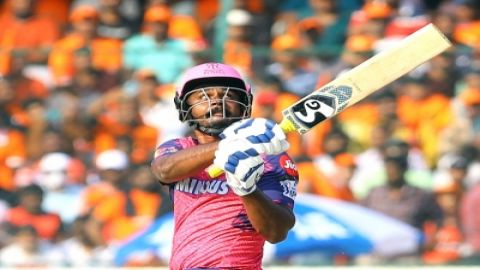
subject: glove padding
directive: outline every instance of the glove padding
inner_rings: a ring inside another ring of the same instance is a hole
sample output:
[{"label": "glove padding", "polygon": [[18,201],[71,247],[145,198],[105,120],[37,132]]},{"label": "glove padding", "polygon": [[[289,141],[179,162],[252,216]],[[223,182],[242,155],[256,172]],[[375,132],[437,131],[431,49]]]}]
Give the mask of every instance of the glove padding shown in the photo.
[{"label": "glove padding", "polygon": [[289,148],[289,144],[284,133],[278,124],[270,120],[262,118],[253,118],[239,121],[234,123],[228,127],[220,134],[220,138],[224,139],[228,138],[239,137],[247,139],[255,150],[260,154],[273,155],[279,154],[285,151]]},{"label": "glove padding", "polygon": [[264,162],[257,151],[251,147],[251,144],[244,138],[226,139],[221,141],[215,154],[214,164],[224,170],[227,182],[233,192],[239,196],[245,196],[255,191],[257,182],[263,174],[264,170]]}]

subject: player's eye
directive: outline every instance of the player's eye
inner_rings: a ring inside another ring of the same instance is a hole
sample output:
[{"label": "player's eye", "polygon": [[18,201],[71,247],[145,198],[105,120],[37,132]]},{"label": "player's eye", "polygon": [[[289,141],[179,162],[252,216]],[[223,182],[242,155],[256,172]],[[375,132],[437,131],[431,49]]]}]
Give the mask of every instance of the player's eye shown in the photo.
[{"label": "player's eye", "polygon": [[204,93],[200,93],[197,97],[197,99],[201,100],[205,100],[209,99],[208,95],[207,95]]},{"label": "player's eye", "polygon": [[225,93],[224,96],[226,99],[235,99],[236,95],[231,91],[229,91]]}]

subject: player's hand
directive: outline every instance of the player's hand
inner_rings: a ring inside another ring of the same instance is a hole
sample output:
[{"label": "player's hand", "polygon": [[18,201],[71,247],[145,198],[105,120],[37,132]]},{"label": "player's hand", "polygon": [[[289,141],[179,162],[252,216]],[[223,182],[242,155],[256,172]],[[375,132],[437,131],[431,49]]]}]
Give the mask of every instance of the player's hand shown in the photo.
[{"label": "player's hand", "polygon": [[245,196],[255,191],[257,182],[264,172],[264,162],[257,151],[251,147],[251,145],[245,138],[238,138],[226,139],[221,141],[215,155],[214,164],[225,171],[227,183],[234,193],[240,196]]},{"label": "player's hand", "polygon": [[220,135],[222,139],[238,137],[244,138],[248,140],[256,151],[261,154],[272,155],[279,154],[285,151],[289,148],[289,144],[284,133],[278,124],[270,120],[262,118],[253,118],[239,121],[234,123],[225,129]]}]

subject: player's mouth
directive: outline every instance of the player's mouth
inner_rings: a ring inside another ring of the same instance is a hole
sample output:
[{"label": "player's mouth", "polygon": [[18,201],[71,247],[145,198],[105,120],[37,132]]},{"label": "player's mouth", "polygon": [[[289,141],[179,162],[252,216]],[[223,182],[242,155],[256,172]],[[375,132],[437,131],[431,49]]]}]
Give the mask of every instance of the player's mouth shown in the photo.
[{"label": "player's mouth", "polygon": [[227,112],[224,113],[222,106],[215,106],[217,107],[213,107],[210,113],[208,113],[204,116],[207,118],[219,118],[219,117],[223,118],[227,116]]}]

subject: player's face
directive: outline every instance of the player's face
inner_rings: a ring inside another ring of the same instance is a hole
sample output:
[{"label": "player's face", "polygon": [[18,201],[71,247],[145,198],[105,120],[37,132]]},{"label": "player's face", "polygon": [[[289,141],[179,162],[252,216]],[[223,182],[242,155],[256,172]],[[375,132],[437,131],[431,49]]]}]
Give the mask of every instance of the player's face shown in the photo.
[{"label": "player's face", "polygon": [[240,97],[240,93],[238,91],[231,88],[223,87],[208,87],[204,88],[200,88],[189,92],[186,101],[190,108],[192,117],[198,121],[203,125],[208,126],[223,122],[226,118],[237,117],[241,116],[242,111],[238,101]]}]

